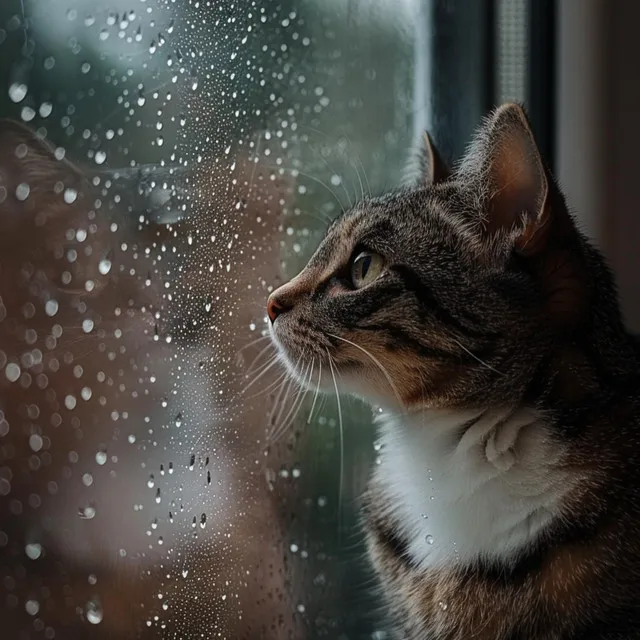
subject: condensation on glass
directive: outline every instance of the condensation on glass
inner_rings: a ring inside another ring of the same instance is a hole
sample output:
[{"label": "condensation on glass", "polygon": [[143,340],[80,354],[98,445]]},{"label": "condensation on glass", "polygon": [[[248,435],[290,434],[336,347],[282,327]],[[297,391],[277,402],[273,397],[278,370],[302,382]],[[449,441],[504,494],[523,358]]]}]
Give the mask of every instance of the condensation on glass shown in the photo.
[{"label": "condensation on glass", "polygon": [[339,428],[334,398],[302,397],[273,361],[266,336],[264,302],[270,290],[304,263],[329,221],[358,198],[400,183],[412,141],[414,26],[418,2],[167,0],[4,0],[0,8],[0,128],[0,607],[4,629],[10,638],[227,638],[384,637],[373,616],[356,523],[356,499],[375,455],[369,408],[346,400],[344,435]]}]

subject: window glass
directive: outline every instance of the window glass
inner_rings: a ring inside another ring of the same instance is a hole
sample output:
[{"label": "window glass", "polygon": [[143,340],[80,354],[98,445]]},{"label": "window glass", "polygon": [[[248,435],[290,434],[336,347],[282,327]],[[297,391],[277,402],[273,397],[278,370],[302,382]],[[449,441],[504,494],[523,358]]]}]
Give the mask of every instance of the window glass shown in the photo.
[{"label": "window glass", "polygon": [[[451,2],[324,0],[6,0],[0,6],[0,134],[0,605],[12,638],[111,637],[224,638],[383,637],[358,525],[357,501],[376,456],[372,409],[353,399],[302,393],[283,375],[267,339],[265,301],[271,289],[296,273],[309,257],[331,219],[360,198],[402,184],[412,166],[412,148],[425,125],[454,150],[493,99],[484,74],[492,65],[474,62],[473,79],[463,64],[450,82],[473,95],[472,109],[447,109],[439,59],[456,55],[455,16],[470,30],[476,8],[459,9]],[[519,68],[503,65],[508,91],[519,91]],[[469,44],[486,51],[489,33]]]}]

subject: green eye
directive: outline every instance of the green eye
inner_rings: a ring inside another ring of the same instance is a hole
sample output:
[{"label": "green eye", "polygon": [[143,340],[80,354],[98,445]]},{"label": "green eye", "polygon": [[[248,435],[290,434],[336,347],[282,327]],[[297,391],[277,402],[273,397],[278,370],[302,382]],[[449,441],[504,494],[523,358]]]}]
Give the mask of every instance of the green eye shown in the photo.
[{"label": "green eye", "polygon": [[353,260],[351,268],[351,278],[353,286],[357,289],[361,288],[373,282],[381,275],[384,264],[383,258],[379,254],[363,251]]}]

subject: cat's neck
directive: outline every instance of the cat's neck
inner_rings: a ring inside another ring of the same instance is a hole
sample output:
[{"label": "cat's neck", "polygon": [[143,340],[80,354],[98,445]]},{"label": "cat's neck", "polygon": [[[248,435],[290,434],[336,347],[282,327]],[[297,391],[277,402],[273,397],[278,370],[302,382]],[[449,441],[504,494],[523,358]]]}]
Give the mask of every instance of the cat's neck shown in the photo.
[{"label": "cat's neck", "polygon": [[388,519],[405,543],[414,563],[426,567],[449,566],[453,563],[472,564],[482,559],[510,563],[530,547],[563,509],[563,502],[578,480],[563,468],[564,448],[546,424],[544,418],[532,409],[522,407],[479,410],[428,410],[406,415],[380,415],[380,459],[375,471],[371,489],[379,514]]}]

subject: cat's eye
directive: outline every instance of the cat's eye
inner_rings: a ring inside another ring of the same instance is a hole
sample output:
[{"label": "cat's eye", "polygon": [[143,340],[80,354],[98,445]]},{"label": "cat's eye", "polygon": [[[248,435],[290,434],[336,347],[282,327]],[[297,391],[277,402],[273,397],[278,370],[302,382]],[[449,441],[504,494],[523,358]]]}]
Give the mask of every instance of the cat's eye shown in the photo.
[{"label": "cat's eye", "polygon": [[363,251],[358,254],[351,264],[351,277],[352,285],[357,289],[361,288],[375,281],[382,273],[384,265],[384,260],[379,254],[367,251]]}]

